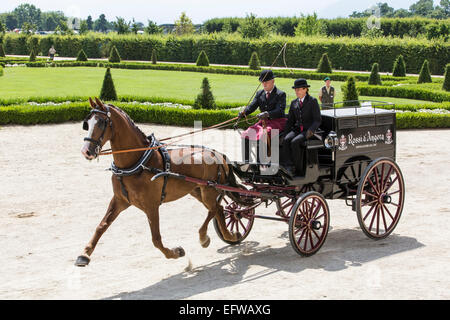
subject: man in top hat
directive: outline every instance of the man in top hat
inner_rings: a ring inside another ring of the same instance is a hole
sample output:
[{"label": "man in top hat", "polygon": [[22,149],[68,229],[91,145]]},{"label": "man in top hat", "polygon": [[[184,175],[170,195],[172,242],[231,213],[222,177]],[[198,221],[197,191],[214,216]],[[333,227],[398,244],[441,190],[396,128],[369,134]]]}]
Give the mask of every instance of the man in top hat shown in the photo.
[{"label": "man in top hat", "polygon": [[259,108],[260,112],[257,116],[260,120],[255,124],[242,133],[241,137],[244,141],[245,145],[245,160],[249,160],[249,141],[259,141],[264,132],[264,126],[270,136],[273,129],[278,129],[279,132],[283,131],[286,121],[285,115],[286,99],[286,94],[275,86],[275,77],[272,70],[263,70],[259,76],[259,80],[264,88],[257,92],[253,100],[244,110],[239,113],[239,118],[249,115]]},{"label": "man in top hat", "polygon": [[294,83],[293,89],[295,89],[296,99],[291,102],[290,108],[287,121],[285,128],[286,135],[283,144],[283,154],[282,158],[285,163],[286,168],[294,177],[296,172],[298,174],[303,174],[304,161],[303,154],[306,141],[314,135],[314,133],[319,127],[321,123],[321,116],[319,104],[315,98],[309,95],[309,88],[310,86],[305,79],[297,79]]},{"label": "man in top hat", "polygon": [[335,94],[335,88],[331,86],[331,79],[327,76],[324,80],[326,85],[321,88],[318,96],[321,102],[323,107],[333,107]]}]

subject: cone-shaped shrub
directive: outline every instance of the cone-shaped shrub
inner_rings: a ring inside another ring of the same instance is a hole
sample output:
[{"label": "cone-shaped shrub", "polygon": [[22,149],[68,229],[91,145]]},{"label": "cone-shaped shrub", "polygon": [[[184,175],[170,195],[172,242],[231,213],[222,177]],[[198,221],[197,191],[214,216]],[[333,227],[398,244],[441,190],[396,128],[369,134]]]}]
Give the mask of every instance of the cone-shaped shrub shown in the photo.
[{"label": "cone-shaped shrub", "polygon": [[431,75],[430,73],[428,60],[425,59],[422,66],[417,83],[431,83],[432,81]]},{"label": "cone-shaped shrub", "polygon": [[402,55],[399,55],[396,59],[394,63],[392,74],[397,77],[405,77],[406,75],[406,65],[404,59]]},{"label": "cone-shaped shrub", "polygon": [[445,68],[444,81],[442,89],[446,91],[450,91],[450,63],[448,64],[447,64]]},{"label": "cone-shaped shrub", "polygon": [[121,58],[117,49],[115,46],[113,46],[110,53],[109,62],[114,63],[119,63],[121,60]]},{"label": "cone-shaped shrub", "polygon": [[5,55],[4,48],[2,43],[0,43],[0,57],[5,57]]},{"label": "cone-shaped shrub", "polygon": [[86,54],[83,49],[81,49],[78,54],[77,57],[76,61],[88,61],[88,59]]},{"label": "cone-shaped shrub", "polygon": [[103,100],[110,101],[117,100],[117,96],[113,80],[111,75],[110,68],[107,68],[104,78],[102,87],[100,95],[100,99]]},{"label": "cone-shaped shrub", "polygon": [[152,64],[157,64],[157,58],[156,49],[154,49],[152,50],[152,54],[151,58]]},{"label": "cone-shaped shrub", "polygon": [[357,91],[355,78],[351,75],[346,82],[342,87],[344,106],[359,106],[359,102],[356,101],[359,100],[358,92]]},{"label": "cone-shaped shrub", "polygon": [[331,63],[328,57],[327,53],[324,53],[321,58],[318,65],[317,70],[318,73],[332,73],[332,68]]},{"label": "cone-shaped shrub", "polygon": [[199,54],[198,59],[197,57],[196,65],[199,66],[209,66],[209,60],[207,55],[205,51],[203,49]]},{"label": "cone-shaped shrub", "polygon": [[368,83],[370,85],[381,85],[381,78],[379,72],[379,67],[378,63],[374,63],[372,67],[372,68]]},{"label": "cone-shaped shrub", "polygon": [[33,49],[31,49],[30,56],[29,55],[29,59],[30,63],[32,61],[36,61],[36,55]]},{"label": "cone-shaped shrub", "polygon": [[260,65],[260,61],[257,52],[253,52],[250,59],[249,64],[249,68],[253,70],[257,70],[261,69]]},{"label": "cone-shaped shrub", "polygon": [[202,82],[201,91],[201,92],[197,97],[194,104],[194,109],[215,109],[216,107],[216,103],[209,84],[208,78],[205,77]]}]

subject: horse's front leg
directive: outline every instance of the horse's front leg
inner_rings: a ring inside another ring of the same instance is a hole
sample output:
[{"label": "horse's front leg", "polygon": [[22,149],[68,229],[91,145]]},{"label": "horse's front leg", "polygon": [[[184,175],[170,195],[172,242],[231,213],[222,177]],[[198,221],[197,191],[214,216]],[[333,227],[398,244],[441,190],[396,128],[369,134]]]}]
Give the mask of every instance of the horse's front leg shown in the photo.
[{"label": "horse's front leg", "polygon": [[83,267],[89,264],[90,260],[90,257],[94,250],[100,238],[103,234],[118,216],[123,210],[127,209],[130,205],[123,200],[113,197],[111,200],[105,216],[97,227],[93,236],[85,248],[82,255],[79,256],[74,264],[77,266]]},{"label": "horse's front leg", "polygon": [[159,215],[159,207],[148,210],[145,212],[148,218],[152,236],[152,241],[155,247],[159,249],[163,253],[167,259],[176,259],[185,255],[185,251],[182,247],[178,247],[173,249],[171,249],[164,247],[162,241],[160,232]]}]

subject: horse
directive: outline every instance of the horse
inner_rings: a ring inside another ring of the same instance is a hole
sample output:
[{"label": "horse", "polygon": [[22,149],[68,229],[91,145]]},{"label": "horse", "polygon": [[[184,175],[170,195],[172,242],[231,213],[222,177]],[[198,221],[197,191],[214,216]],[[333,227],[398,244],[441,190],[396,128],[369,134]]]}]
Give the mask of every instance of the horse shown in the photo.
[{"label": "horse", "polygon": [[[208,148],[195,146],[184,146],[167,150],[170,159],[165,159],[163,152],[152,152],[148,158],[141,164],[141,168],[154,170],[144,170],[128,175],[112,175],[111,179],[113,191],[113,195],[105,215],[95,230],[94,234],[75,263],[76,266],[87,266],[91,260],[91,256],[101,236],[121,213],[130,206],[135,206],[145,213],[149,222],[153,245],[161,251],[167,259],[176,259],[184,256],[186,251],[180,246],[170,249],[164,246],[161,238],[159,220],[159,208],[161,204],[177,200],[189,194],[202,203],[208,211],[207,217],[199,230],[199,239],[201,246],[205,248],[209,246],[211,240],[207,234],[208,223],[214,218],[217,220],[219,229],[225,240],[236,242],[239,238],[239,233],[230,232],[226,227],[223,209],[219,201],[220,192],[213,187],[170,177],[162,179],[153,179],[158,171],[162,172],[169,161],[171,172],[190,177],[212,181],[216,181],[223,184],[230,183],[230,179],[233,175],[224,155]],[[147,137],[135,124],[133,120],[121,109],[111,104],[105,104],[96,97],[95,102],[89,97],[91,109],[83,124],[84,128],[88,133],[81,150],[82,155],[88,160],[92,160],[98,157],[105,143],[109,140],[113,156],[112,168],[131,168],[150,151],[123,152],[119,153],[115,151],[134,149],[148,148],[151,143],[151,136]],[[183,161],[174,161],[174,159],[180,160],[180,152]],[[160,145],[155,148],[163,147]]]}]

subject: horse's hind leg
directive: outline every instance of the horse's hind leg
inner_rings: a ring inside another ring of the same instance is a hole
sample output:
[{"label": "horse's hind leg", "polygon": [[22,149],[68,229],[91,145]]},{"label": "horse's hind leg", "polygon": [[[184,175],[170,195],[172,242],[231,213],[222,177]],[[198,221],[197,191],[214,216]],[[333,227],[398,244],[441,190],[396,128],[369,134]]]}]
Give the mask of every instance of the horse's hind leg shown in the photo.
[{"label": "horse's hind leg", "polygon": [[157,207],[150,210],[146,210],[145,212],[148,218],[152,236],[152,241],[155,247],[159,249],[165,256],[166,258],[171,259],[176,259],[185,255],[185,251],[182,247],[178,247],[173,249],[169,249],[163,246],[160,232],[159,215],[159,208]]},{"label": "horse's hind leg", "polygon": [[75,263],[76,266],[84,266],[88,265],[90,261],[90,257],[94,250],[99,240],[102,235],[108,228],[122,211],[129,207],[129,204],[123,200],[113,197],[111,200],[105,216],[97,227],[95,232],[93,236],[85,248],[83,254],[78,257]]},{"label": "horse's hind leg", "polygon": [[219,228],[225,240],[232,241],[236,241],[240,238],[240,234],[232,233],[226,228],[225,218],[222,206],[218,203],[217,199],[219,195],[218,191],[210,187],[201,188],[202,203],[209,209],[208,216],[199,231],[201,244],[202,242],[202,236],[209,240],[209,238],[206,234],[208,224],[213,217],[215,217],[218,223]]},{"label": "horse's hind leg", "polygon": [[206,219],[202,225],[199,230],[199,235],[200,243],[204,248],[208,247],[210,243],[210,239],[208,235],[207,234],[207,228],[209,223],[215,215],[215,212],[210,210],[210,208],[205,204],[203,199],[202,197],[202,193],[200,188],[195,188],[190,194],[194,197],[200,202],[205,205],[205,206],[208,210],[208,215]]}]

